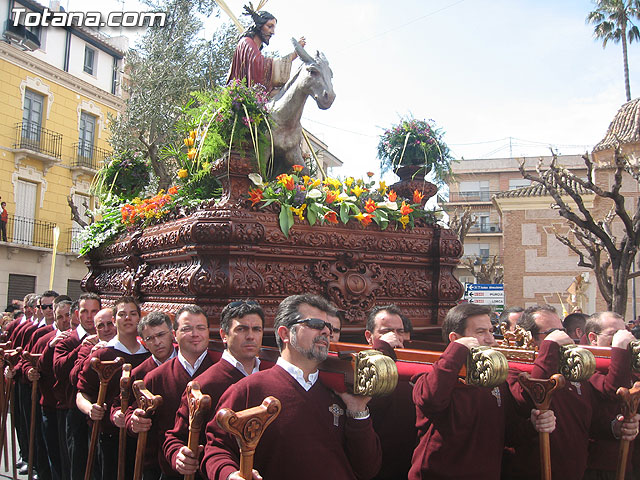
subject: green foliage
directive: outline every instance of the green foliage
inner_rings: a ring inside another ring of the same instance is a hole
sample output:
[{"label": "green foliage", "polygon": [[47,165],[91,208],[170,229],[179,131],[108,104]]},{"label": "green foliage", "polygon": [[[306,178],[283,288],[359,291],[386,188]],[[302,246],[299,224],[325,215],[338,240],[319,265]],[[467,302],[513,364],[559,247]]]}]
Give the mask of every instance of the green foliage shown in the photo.
[{"label": "green foliage", "polygon": [[377,150],[378,157],[381,161],[381,169],[383,173],[390,170],[394,171],[403,166],[414,165],[424,167],[425,173],[433,171],[437,182],[444,180],[452,174],[451,165],[452,158],[448,147],[444,141],[442,131],[436,127],[434,121],[418,120],[411,118],[407,118],[388,129],[381,135]]},{"label": "green foliage", "polygon": [[138,151],[124,150],[113,156],[97,174],[94,180],[94,191],[102,198],[112,195],[126,199],[130,199],[138,196],[144,191],[150,180],[150,167],[142,152]]}]

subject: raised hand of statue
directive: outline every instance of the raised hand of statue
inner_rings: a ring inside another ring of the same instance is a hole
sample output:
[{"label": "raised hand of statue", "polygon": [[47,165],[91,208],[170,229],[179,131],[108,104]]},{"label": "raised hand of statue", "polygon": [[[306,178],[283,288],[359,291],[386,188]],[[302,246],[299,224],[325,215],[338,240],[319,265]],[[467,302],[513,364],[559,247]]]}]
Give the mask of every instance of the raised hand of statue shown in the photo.
[{"label": "raised hand of statue", "polygon": [[304,48],[306,44],[306,39],[303,35],[298,41],[299,45]]}]

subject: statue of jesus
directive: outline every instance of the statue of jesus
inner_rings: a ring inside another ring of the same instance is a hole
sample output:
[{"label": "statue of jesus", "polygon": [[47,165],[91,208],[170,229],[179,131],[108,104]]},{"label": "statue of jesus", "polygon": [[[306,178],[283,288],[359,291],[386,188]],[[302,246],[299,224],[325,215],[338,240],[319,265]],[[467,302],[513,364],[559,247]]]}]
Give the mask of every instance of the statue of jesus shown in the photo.
[{"label": "statue of jesus", "polygon": [[[298,56],[295,51],[282,58],[269,58],[262,55],[261,50],[264,45],[268,45],[271,38],[274,34],[277,21],[273,15],[266,11],[257,12],[250,6],[244,6],[245,11],[244,15],[251,16],[253,23],[242,35],[235,51],[227,81],[227,85],[234,79],[246,79],[248,85],[262,84],[270,95],[274,93],[274,89],[285,84],[289,77],[292,61]],[[301,36],[299,43],[303,48],[306,43],[305,38]]]}]

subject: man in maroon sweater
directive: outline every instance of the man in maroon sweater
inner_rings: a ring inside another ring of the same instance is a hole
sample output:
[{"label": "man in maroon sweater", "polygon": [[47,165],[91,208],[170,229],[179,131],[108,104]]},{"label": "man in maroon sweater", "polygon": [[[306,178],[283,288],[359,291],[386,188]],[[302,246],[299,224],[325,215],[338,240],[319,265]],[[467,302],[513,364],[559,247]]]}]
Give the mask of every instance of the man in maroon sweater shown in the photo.
[{"label": "man in maroon sweater", "polygon": [[104,412],[110,412],[113,401],[119,394],[119,374],[114,374],[108,385],[105,404],[101,405],[95,403],[98,395],[99,385],[99,378],[96,372],[90,367],[90,359],[95,357],[103,361],[113,360],[117,357],[121,357],[134,368],[143,362],[150,354],[137,340],[137,326],[140,319],[140,308],[133,297],[122,297],[114,302],[117,335],[107,343],[106,347],[98,349],[92,353],[85,362],[78,379],[76,402],[77,408],[95,422],[102,421],[98,453],[98,457],[102,480],[111,480],[117,476],[118,452],[118,429],[111,423],[109,415]]},{"label": "man in maroon sweater", "polygon": [[[638,433],[638,414],[632,421],[626,422],[617,417],[603,406],[600,396],[590,381],[585,382],[567,382],[564,388],[556,391],[552,398],[550,407],[555,413],[558,420],[558,427],[550,437],[552,476],[565,480],[582,480],[587,464],[587,454],[590,435],[596,439],[612,439],[621,437],[626,440],[633,440]],[[561,346],[574,344],[565,331],[554,307],[547,305],[536,305],[526,309],[517,323],[531,333],[533,338],[538,347],[538,352],[532,372],[532,377],[545,379],[558,372]],[[540,475],[539,449],[537,442],[534,440],[517,449],[510,477],[516,479],[537,479]],[[522,405],[530,405],[530,398],[524,392],[518,381],[511,383],[511,390],[516,401]],[[610,378],[606,381],[616,384],[625,381]],[[567,455],[567,445],[572,445],[571,454]],[[618,369],[619,374],[624,375],[623,369]]]},{"label": "man in maroon sweater", "polygon": [[[475,347],[495,345],[488,307],[474,304],[460,304],[449,311],[442,325],[443,337],[448,346],[431,371],[420,376],[415,383],[413,397],[415,403],[419,441],[414,453],[408,478],[412,480],[425,479],[461,479],[500,479],[500,469],[505,440],[506,427],[517,421],[507,383],[493,389],[464,384],[458,378],[460,370],[466,363],[470,350]],[[531,421],[539,431],[552,431],[555,425],[555,418],[552,411],[542,413],[534,409],[531,415]]]},{"label": "man in maroon sweater", "polygon": [[[78,300],[78,316],[79,324],[67,338],[61,339],[55,344],[53,356],[53,368],[56,380],[54,388],[58,401],[58,425],[60,437],[62,471],[67,472],[70,480],[83,480],[87,453],[88,432],[86,418],[77,408],[75,404],[77,376],[75,381],[71,381],[71,372],[78,358],[78,353],[81,347],[82,342],[87,336],[95,334],[94,318],[102,306],[100,297],[92,293],[83,293]],[[109,316],[113,317],[110,308]]]},{"label": "man in maroon sweater", "polygon": [[[308,480],[345,479],[370,479],[378,472],[381,462],[381,452],[379,440],[373,429],[367,406],[370,397],[355,396],[347,393],[335,394],[318,381],[318,366],[327,356],[332,327],[325,314],[332,309],[326,300],[313,294],[288,296],[279,306],[275,319],[276,341],[282,353],[275,366],[248,376],[230,387],[222,396],[216,410],[225,407],[238,411],[259,405],[270,394],[279,399],[282,405],[281,412],[265,431],[255,453],[253,479],[259,479],[261,474],[268,479],[290,480],[304,478]],[[206,425],[207,438],[201,470],[210,480],[238,480],[238,447],[234,438],[225,432],[212,420]]]},{"label": "man in maroon sweater", "polygon": [[[163,479],[181,478],[167,463],[162,453],[165,432],[173,427],[175,413],[179,407],[182,394],[188,382],[196,376],[200,375],[214,364],[207,350],[209,335],[208,322],[204,311],[196,305],[185,305],[176,313],[175,334],[179,349],[177,355],[150,372],[144,378],[146,388],[153,393],[162,396],[163,402],[151,418],[143,418],[143,411],[137,408],[137,403],[133,404],[134,409],[133,414],[127,420],[127,428],[135,434],[145,431],[149,432],[145,451],[143,476],[145,480],[158,480],[162,474]],[[152,337],[163,332],[154,333],[147,328],[141,333],[145,342],[151,348]]]},{"label": "man in maroon sweater", "polygon": [[[256,301],[233,301],[225,307],[221,313],[220,329],[219,334],[226,346],[221,359],[216,364],[194,379],[199,383],[202,393],[211,396],[213,406],[217,404],[221,396],[229,386],[260,369],[260,361],[257,356],[262,344],[264,316],[263,310]],[[181,398],[179,408],[176,413],[173,428],[167,432],[163,447],[164,455],[167,461],[176,472],[185,475],[197,473],[200,462],[199,455],[200,451],[194,452],[186,446],[189,428],[189,412],[186,391]],[[200,445],[207,443],[203,429],[200,436]],[[211,411],[205,423],[211,420],[215,412]]]},{"label": "man in maroon sweater", "polygon": [[[373,399],[369,404],[374,429],[380,438],[382,453],[382,466],[380,472],[376,475],[375,480],[393,480],[407,477],[411,464],[412,455],[416,446],[417,432],[415,424],[416,418],[415,408],[408,408],[413,404],[412,396],[413,388],[409,382],[399,382],[394,392],[390,395]],[[365,336],[367,343],[375,349],[396,360],[394,348],[403,348],[405,340],[410,338],[411,322],[396,305],[377,306],[369,312],[365,330]]]}]

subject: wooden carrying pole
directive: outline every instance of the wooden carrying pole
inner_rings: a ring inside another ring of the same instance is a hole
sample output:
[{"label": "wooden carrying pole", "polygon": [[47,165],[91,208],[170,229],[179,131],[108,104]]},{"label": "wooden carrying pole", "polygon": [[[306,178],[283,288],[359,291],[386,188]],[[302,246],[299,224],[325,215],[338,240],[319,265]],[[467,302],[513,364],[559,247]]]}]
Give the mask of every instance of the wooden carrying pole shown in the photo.
[{"label": "wooden carrying pole", "polygon": [[[531,397],[537,409],[541,411],[545,411],[549,410],[552,395],[556,390],[564,387],[565,383],[564,377],[560,374],[554,374],[548,379],[538,379],[532,378],[528,372],[523,372],[518,375],[518,380],[524,389]],[[539,432],[540,445],[541,477],[542,480],[552,480],[551,471],[550,444],[548,432]]]},{"label": "wooden carrying pole", "polygon": [[5,363],[4,356],[4,349],[0,348],[0,372],[2,372],[1,386],[0,391],[0,422],[1,426],[0,439],[0,451],[4,451],[4,456],[5,472],[8,472],[9,461],[8,459],[7,436],[6,428],[7,424],[7,417],[9,401],[8,396],[8,388],[7,390],[8,381],[4,376],[4,367]]},{"label": "wooden carrying pole", "polygon": [[[624,387],[618,387],[617,394],[621,399],[622,414],[623,414],[625,420],[631,420],[636,413],[640,402],[640,382],[636,382],[631,390]],[[628,455],[630,441],[621,439],[620,442],[618,459],[616,476],[616,480],[624,480],[625,478]]]},{"label": "wooden carrying pole", "polygon": [[[189,411],[189,431],[187,447],[197,454],[199,447],[199,437],[205,417],[210,410],[212,401],[210,395],[202,394],[199,383],[195,381],[190,381],[186,388]],[[188,474],[184,476],[184,480],[194,480],[196,474]]]},{"label": "wooden carrying pole", "polygon": [[[120,381],[120,409],[123,414],[125,414],[128,408],[131,389],[131,364],[124,364],[122,368],[122,375]],[[126,440],[127,435],[126,431],[126,427],[121,427],[119,431],[118,458],[118,469],[117,480],[125,480]]]},{"label": "wooden carrying pole", "polygon": [[[114,374],[120,370],[124,362],[123,358],[119,357],[112,361],[102,361],[96,357],[90,359],[91,368],[98,373],[99,381],[99,388],[98,397],[96,401],[97,405],[103,405],[106,398],[107,388],[110,381]],[[91,476],[100,427],[101,421],[94,421],[92,427],[91,436],[85,472],[84,480],[90,480]]]},{"label": "wooden carrying pole", "polygon": [[260,406],[254,407],[237,413],[227,408],[223,408],[218,411],[215,418],[218,425],[224,430],[228,432],[235,437],[240,447],[240,475],[244,480],[252,480],[253,460],[255,450],[262,435],[270,423],[277,417],[281,410],[281,403],[277,398],[270,396],[265,398]]},{"label": "wooden carrying pole", "polygon": [[[146,388],[143,380],[138,380],[133,383],[133,392],[138,404],[138,408],[144,411],[142,417],[149,418],[162,403],[162,397],[158,395],[154,395]],[[135,463],[133,480],[141,480],[144,461],[144,456],[148,431],[138,432],[138,439],[137,443]]]},{"label": "wooden carrying pole", "polygon": [[[38,381],[37,379],[32,382],[31,399],[30,429],[29,436],[28,472],[27,476],[29,480],[33,480],[33,468],[35,448],[36,411],[38,396]],[[23,352],[22,356],[25,361],[29,363],[34,370],[38,371],[37,363],[42,354],[31,354],[28,352]]]}]

